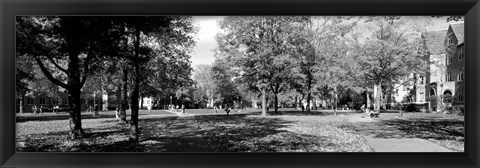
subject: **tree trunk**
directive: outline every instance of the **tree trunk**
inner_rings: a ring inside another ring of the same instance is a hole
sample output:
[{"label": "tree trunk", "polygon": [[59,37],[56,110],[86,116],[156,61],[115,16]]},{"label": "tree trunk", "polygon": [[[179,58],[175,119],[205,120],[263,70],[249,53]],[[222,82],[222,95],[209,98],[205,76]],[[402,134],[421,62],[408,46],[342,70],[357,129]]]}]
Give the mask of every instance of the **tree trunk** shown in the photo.
[{"label": "tree trunk", "polygon": [[367,103],[366,101],[367,105],[366,103],[366,109],[370,109],[371,105],[370,95],[367,89],[366,91],[366,97]]},{"label": "tree trunk", "polygon": [[81,138],[85,137],[84,136],[84,132],[82,128],[81,117],[81,104],[80,91],[80,87],[73,87],[72,89],[68,90],[69,96],[68,95],[69,101],[70,111],[69,115],[70,135],[72,139]]},{"label": "tree trunk", "polygon": [[311,97],[311,92],[312,78],[310,73],[308,73],[308,74],[307,78],[308,76],[307,89],[307,104],[306,108],[307,112],[310,112],[311,106],[310,108],[311,104],[311,101],[310,103]]},{"label": "tree trunk", "polygon": [[387,103],[389,106],[388,105],[389,109],[390,111],[392,107],[391,105],[392,97],[394,87],[392,86],[390,86],[387,97]]},{"label": "tree trunk", "polygon": [[138,108],[142,109],[144,105],[144,99],[143,101],[144,97],[142,96],[140,96],[140,107]]},{"label": "tree trunk", "polygon": [[307,94],[307,103],[306,110],[309,114],[310,110],[311,102],[310,103],[311,99],[311,94],[309,91]]},{"label": "tree trunk", "polygon": [[132,95],[131,104],[131,117],[130,128],[131,126],[130,135],[130,140],[136,142],[138,142],[138,134],[139,136],[138,124],[139,98],[139,89],[140,81],[139,77],[140,75],[139,58],[140,38],[140,31],[137,25],[137,30],[135,30],[135,36],[134,47],[135,51],[134,62],[134,71],[135,75],[133,75],[134,81],[134,87]]},{"label": "tree trunk", "polygon": [[302,109],[302,112],[306,111],[305,110],[305,106],[304,106],[302,101],[304,100],[305,95],[302,94],[302,98],[303,99],[299,100],[300,105]]},{"label": "tree trunk", "polygon": [[266,95],[266,105],[267,103],[266,107],[266,111],[268,114],[270,107],[270,102],[271,98],[270,100],[270,94]]},{"label": "tree trunk", "polygon": [[69,94],[69,98],[70,112],[69,116],[70,130],[70,135],[72,139],[80,138],[84,138],[84,132],[82,128],[81,117],[81,90],[82,86],[80,81],[79,60],[78,55],[80,54],[73,49],[69,54],[70,61],[68,65],[68,83],[70,87],[67,89]]},{"label": "tree trunk", "polygon": [[375,101],[374,104],[375,102],[374,108],[375,112],[379,112],[380,111],[381,103],[382,90],[381,85],[382,84],[380,81],[380,83],[374,86],[375,94],[374,92],[375,99],[374,97]]},{"label": "tree trunk", "polygon": [[22,114],[23,114],[23,106],[24,102],[23,104],[24,98],[24,96],[22,96],[20,97],[19,106],[19,113]]},{"label": "tree trunk", "polygon": [[274,96],[274,104],[275,108],[274,106],[275,112],[277,115],[278,113],[278,95],[276,94],[278,94],[277,92]]},{"label": "tree trunk", "polygon": [[214,99],[212,98],[210,98],[209,105],[209,107],[213,107],[214,105]]},{"label": "tree trunk", "polygon": [[128,87],[127,89],[128,81],[128,73],[127,66],[126,64],[123,70],[123,80],[122,84],[123,90],[122,89],[123,97],[121,101],[120,117],[120,121],[126,123],[127,123],[126,116],[127,105],[128,97]]},{"label": "tree trunk", "polygon": [[262,114],[260,115],[265,116],[267,115],[267,100],[266,89],[263,89],[261,90],[262,94]]},{"label": "tree trunk", "polygon": [[337,113],[337,88],[335,85],[334,96],[334,113],[335,117],[337,115],[336,111]]},{"label": "tree trunk", "polygon": [[294,108],[297,109],[298,109],[298,107],[297,96],[295,96],[295,101]]},{"label": "tree trunk", "polygon": [[104,81],[102,76],[101,94],[101,96],[102,110],[100,111],[108,111],[108,105],[109,107],[108,98],[108,92],[105,90],[104,85]]}]

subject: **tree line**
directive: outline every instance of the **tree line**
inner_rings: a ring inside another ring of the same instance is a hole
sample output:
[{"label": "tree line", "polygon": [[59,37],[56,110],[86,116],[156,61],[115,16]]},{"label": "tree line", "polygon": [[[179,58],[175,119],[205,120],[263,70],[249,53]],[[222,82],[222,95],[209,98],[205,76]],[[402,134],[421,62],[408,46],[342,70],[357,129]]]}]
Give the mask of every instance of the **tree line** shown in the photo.
[{"label": "tree line", "polygon": [[[194,80],[202,83],[201,87],[206,94],[203,101],[208,102],[211,107],[214,102],[225,104],[245,101],[254,102],[260,97],[262,114],[266,116],[270,102],[277,114],[280,101],[293,102],[296,107],[302,99],[306,104],[305,110],[310,112],[312,99],[333,100],[332,104],[336,107],[338,98],[350,99],[355,96],[369,99],[372,93],[375,110],[391,102],[392,95],[397,85],[413,82],[412,74],[423,75],[427,73],[429,62],[420,34],[425,31],[431,21],[431,17],[400,17],[394,16],[372,17],[352,17],[342,16],[338,17],[324,16],[319,17],[301,16],[229,16],[224,18],[218,23],[222,30],[216,38],[218,46],[215,50],[215,62],[211,65],[201,65],[195,68],[199,71],[195,73]],[[239,92],[232,96],[224,95],[234,92]]]}]

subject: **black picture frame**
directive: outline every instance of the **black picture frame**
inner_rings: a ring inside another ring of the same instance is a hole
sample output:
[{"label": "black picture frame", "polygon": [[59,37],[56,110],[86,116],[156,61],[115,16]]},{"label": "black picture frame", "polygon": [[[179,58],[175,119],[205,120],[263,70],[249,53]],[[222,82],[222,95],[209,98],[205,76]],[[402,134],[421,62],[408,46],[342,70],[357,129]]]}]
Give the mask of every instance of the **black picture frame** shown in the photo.
[{"label": "black picture frame", "polygon": [[[137,167],[281,167],[390,167],[436,167],[469,168],[480,167],[479,146],[480,119],[478,114],[480,110],[479,88],[480,42],[480,5],[478,0],[201,0],[62,0],[0,0],[0,9],[1,28],[0,35],[0,132],[0,167]],[[465,104],[466,109],[465,120],[466,125],[465,152],[461,153],[15,153],[15,51],[15,19],[16,15],[465,15],[465,38],[466,58],[465,79],[466,83]]]}]

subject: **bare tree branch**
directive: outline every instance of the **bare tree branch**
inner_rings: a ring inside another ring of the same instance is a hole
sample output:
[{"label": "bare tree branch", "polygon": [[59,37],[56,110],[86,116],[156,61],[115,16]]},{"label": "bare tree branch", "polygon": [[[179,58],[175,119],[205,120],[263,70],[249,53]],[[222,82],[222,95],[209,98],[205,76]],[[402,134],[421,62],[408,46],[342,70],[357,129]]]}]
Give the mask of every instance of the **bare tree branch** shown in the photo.
[{"label": "bare tree branch", "polygon": [[55,62],[57,61],[53,60],[53,58],[49,55],[44,56],[47,57],[48,60],[57,68],[65,73],[67,73],[67,70],[62,67]]},{"label": "bare tree branch", "polygon": [[39,57],[35,57],[35,59],[37,63],[40,67],[40,68],[45,76],[51,81],[55,84],[64,88],[67,90],[71,89],[70,88],[69,85],[66,84],[60,81],[54,77],[53,76],[44,65],[43,63]]}]

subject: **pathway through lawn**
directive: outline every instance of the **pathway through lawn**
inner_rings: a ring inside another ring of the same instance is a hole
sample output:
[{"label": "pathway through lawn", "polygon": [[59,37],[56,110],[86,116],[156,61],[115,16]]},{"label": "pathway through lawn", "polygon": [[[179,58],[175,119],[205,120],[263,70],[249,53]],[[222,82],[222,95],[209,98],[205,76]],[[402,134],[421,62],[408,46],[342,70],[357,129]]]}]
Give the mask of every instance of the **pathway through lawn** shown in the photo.
[{"label": "pathway through lawn", "polygon": [[429,140],[420,139],[399,130],[391,126],[386,125],[382,124],[375,119],[369,118],[362,118],[362,114],[356,114],[346,115],[348,119],[352,122],[358,132],[363,135],[365,139],[370,146],[376,152],[454,152],[452,151],[432,142],[428,141]]}]

